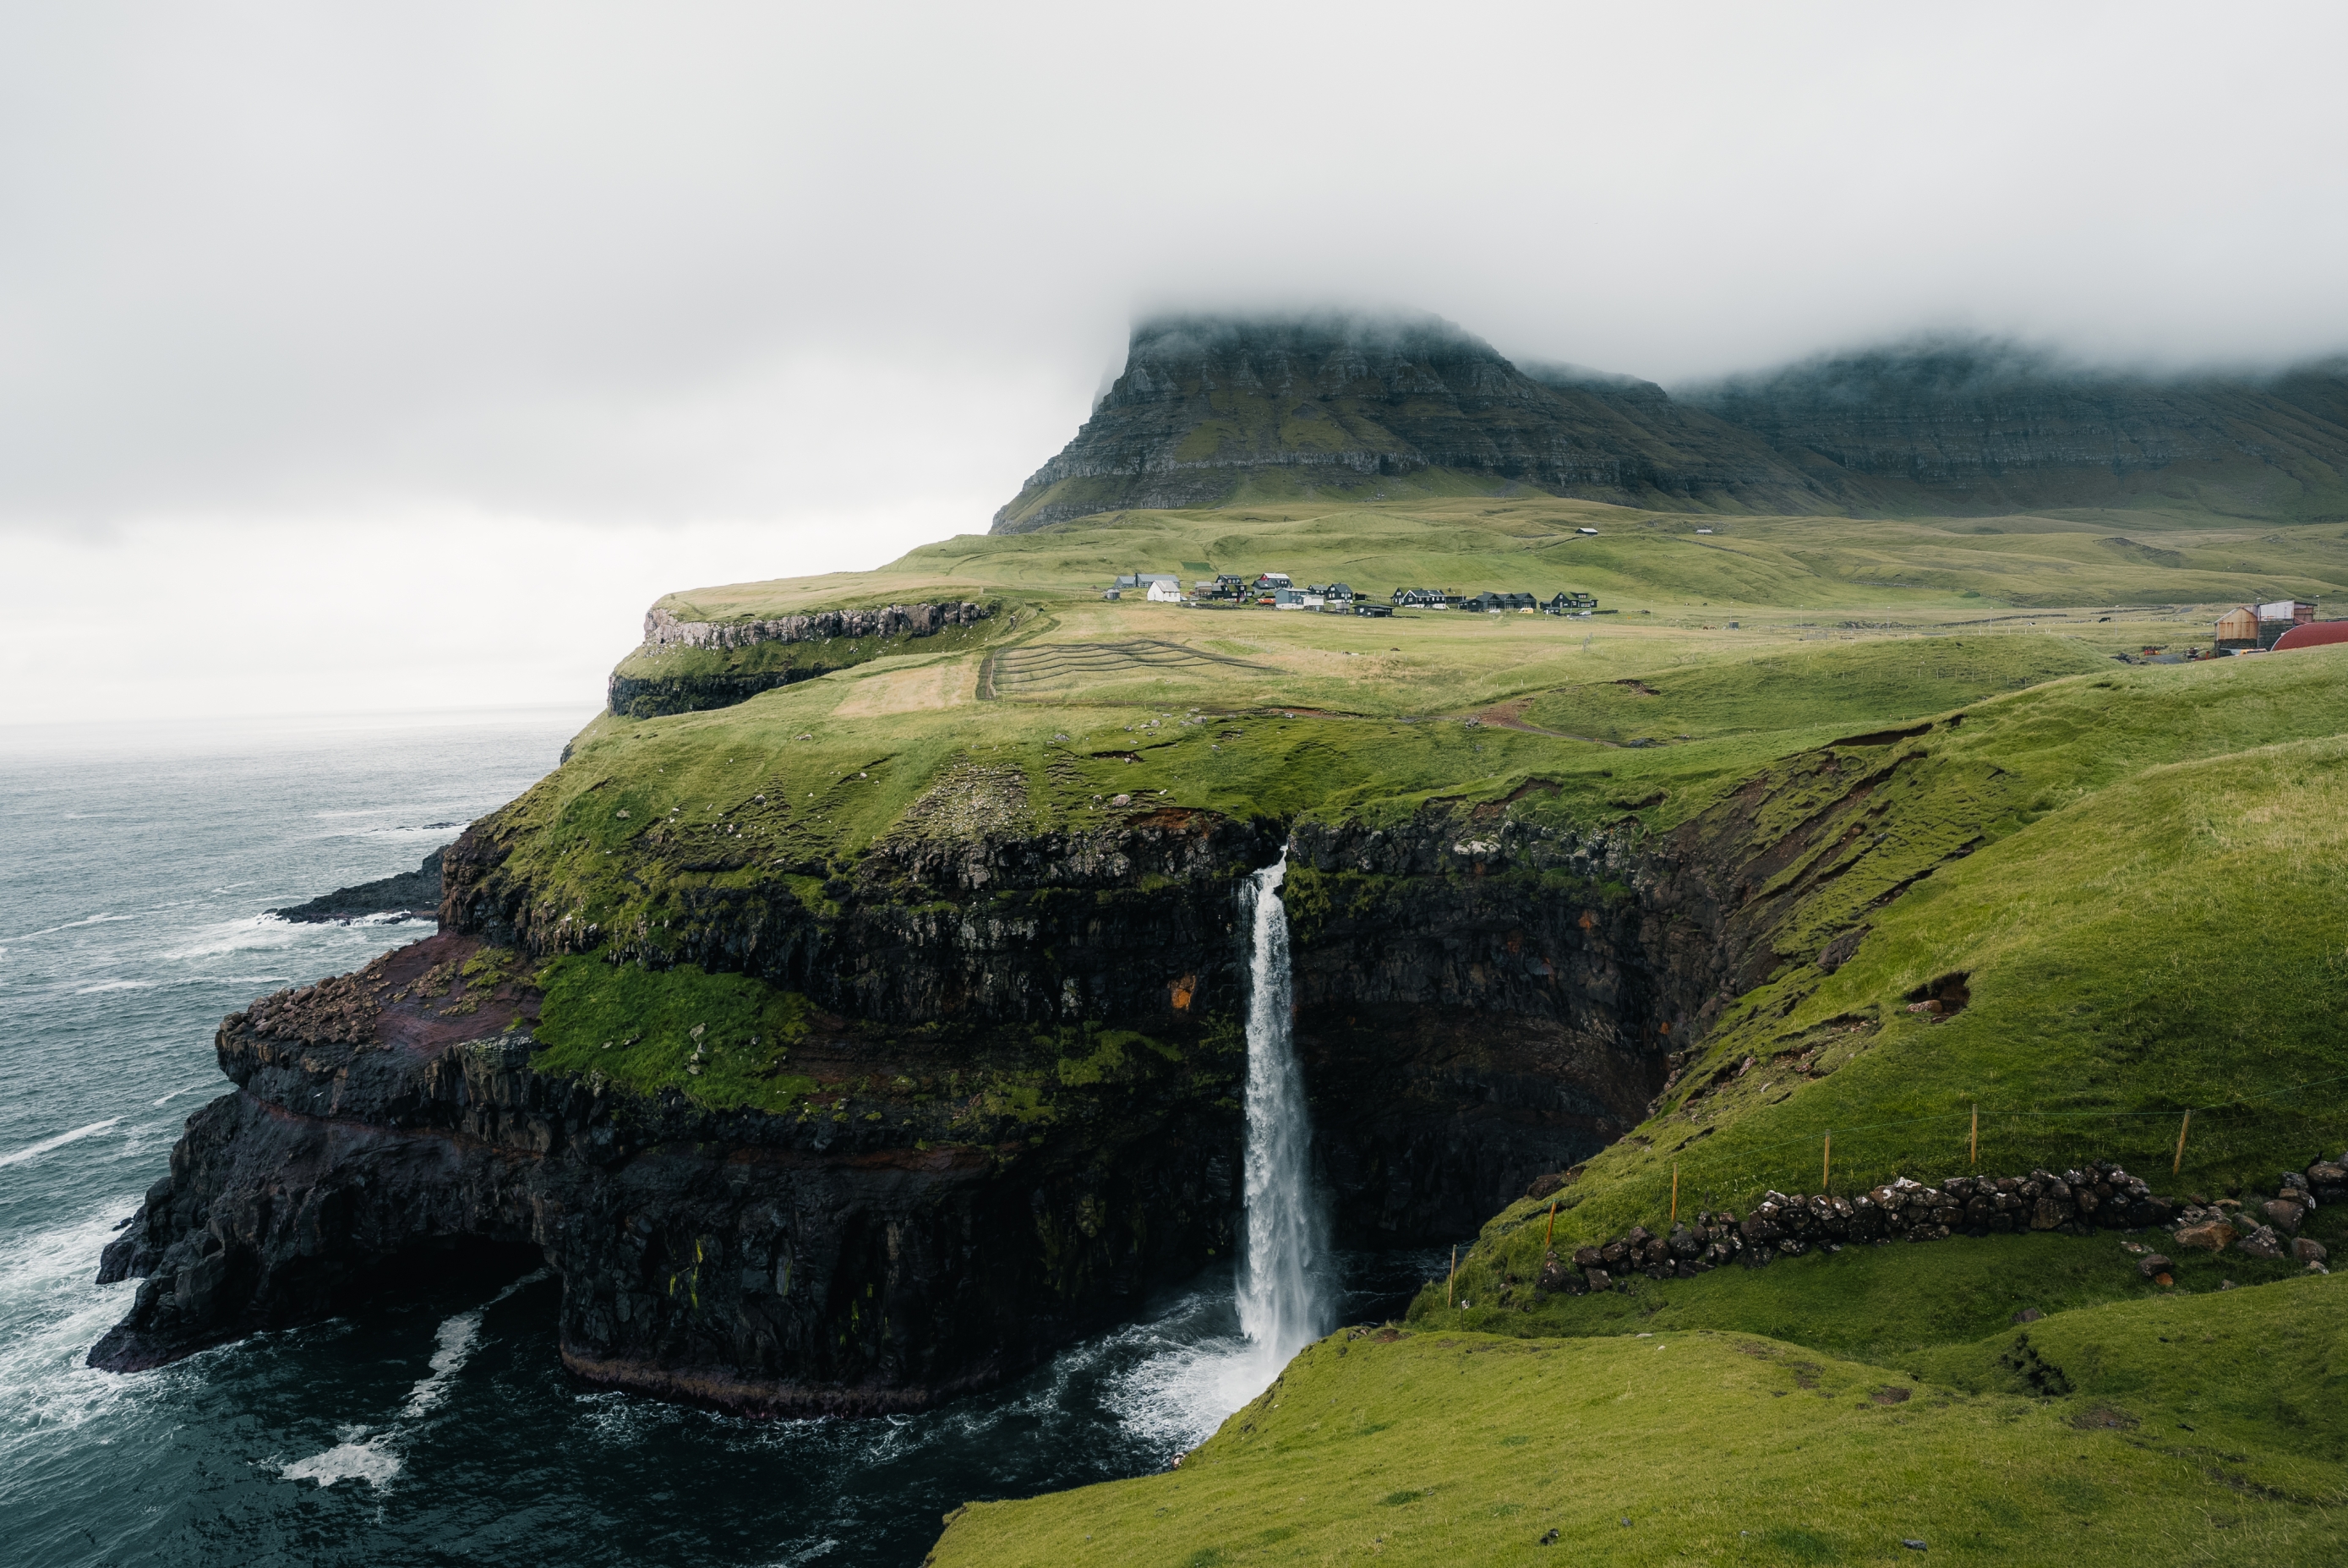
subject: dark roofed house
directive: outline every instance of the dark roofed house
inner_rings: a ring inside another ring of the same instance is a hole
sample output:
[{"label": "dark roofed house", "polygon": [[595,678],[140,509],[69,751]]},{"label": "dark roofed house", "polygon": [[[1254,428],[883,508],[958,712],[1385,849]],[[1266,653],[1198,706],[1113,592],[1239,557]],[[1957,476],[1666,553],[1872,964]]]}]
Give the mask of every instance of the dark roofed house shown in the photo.
[{"label": "dark roofed house", "polygon": [[1398,588],[1393,592],[1391,603],[1398,607],[1437,609],[1447,607],[1448,602],[1445,590],[1422,588]]},{"label": "dark roofed house", "polygon": [[1596,609],[1597,601],[1594,596],[1584,593],[1560,591],[1540,607],[1547,613],[1552,615],[1567,615],[1578,612]]}]

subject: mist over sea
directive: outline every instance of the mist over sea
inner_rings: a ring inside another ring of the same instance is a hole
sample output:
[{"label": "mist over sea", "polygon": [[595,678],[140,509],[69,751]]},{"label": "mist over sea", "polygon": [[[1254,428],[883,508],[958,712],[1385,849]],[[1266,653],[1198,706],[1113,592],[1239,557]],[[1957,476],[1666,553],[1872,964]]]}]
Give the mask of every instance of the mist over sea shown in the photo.
[{"label": "mist over sea", "polygon": [[[1070,1348],[1014,1385],[927,1415],[854,1421],[754,1422],[576,1386],[561,1370],[554,1331],[559,1282],[541,1273],[444,1278],[319,1325],[260,1336],[128,1377],[84,1368],[82,1356],[128,1306],[137,1284],[92,1284],[99,1250],[160,1174],[186,1116],[224,1091],[210,1042],[220,1017],[265,992],[345,971],[433,929],[420,921],[294,926],[263,912],[402,870],[551,769],[585,712],[533,712],[386,719],[0,729],[0,1543],[10,1565],[525,1563],[727,1564],[918,1563],[953,1506],[1157,1470],[1260,1388],[1222,1270],[1151,1302],[1135,1323]],[[1425,1254],[1346,1259],[1348,1318],[1391,1313],[1431,1264]]]}]

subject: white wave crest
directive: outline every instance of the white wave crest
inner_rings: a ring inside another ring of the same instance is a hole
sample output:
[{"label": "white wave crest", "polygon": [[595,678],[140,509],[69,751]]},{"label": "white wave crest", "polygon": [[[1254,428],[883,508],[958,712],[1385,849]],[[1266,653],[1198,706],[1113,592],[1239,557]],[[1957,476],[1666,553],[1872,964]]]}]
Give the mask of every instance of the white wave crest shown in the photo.
[{"label": "white wave crest", "polygon": [[23,941],[97,924],[133,921],[141,917],[135,914],[99,913],[82,919],[0,940],[12,941]]},{"label": "white wave crest", "polygon": [[0,1157],[0,1167],[13,1166],[77,1141],[106,1131],[120,1123],[123,1119],[118,1116],[60,1134]]},{"label": "white wave crest", "polygon": [[449,1386],[477,1346],[483,1313],[524,1288],[549,1277],[542,1268],[506,1286],[481,1307],[450,1316],[439,1325],[427,1376],[417,1382],[389,1429],[370,1435],[366,1426],[342,1428],[335,1448],[282,1468],[279,1473],[283,1479],[314,1480],[323,1489],[345,1480],[363,1480],[377,1491],[386,1489],[404,1465],[399,1450],[409,1425],[426,1417],[445,1399]]}]

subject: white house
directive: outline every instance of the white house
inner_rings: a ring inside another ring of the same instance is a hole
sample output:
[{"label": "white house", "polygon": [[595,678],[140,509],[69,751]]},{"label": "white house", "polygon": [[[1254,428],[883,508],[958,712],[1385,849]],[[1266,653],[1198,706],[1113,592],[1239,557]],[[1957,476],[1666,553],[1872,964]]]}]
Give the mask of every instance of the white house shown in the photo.
[{"label": "white house", "polygon": [[1179,603],[1181,597],[1178,583],[1169,579],[1160,578],[1153,580],[1148,585],[1147,599],[1152,603]]}]

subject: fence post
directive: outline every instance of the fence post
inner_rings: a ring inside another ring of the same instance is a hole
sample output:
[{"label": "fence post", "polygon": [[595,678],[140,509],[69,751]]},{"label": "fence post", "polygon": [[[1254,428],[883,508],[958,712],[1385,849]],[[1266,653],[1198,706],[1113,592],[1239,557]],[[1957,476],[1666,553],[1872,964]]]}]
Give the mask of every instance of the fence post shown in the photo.
[{"label": "fence post", "polygon": [[1978,1103],[1974,1101],[1972,1111],[1972,1121],[1969,1146],[1969,1164],[1978,1166]]},{"label": "fence post", "polygon": [[1673,1167],[1671,1198],[1671,1222],[1675,1225],[1679,1187],[1679,1165],[1675,1161]]},{"label": "fence post", "polygon": [[1545,1253],[1550,1249],[1553,1243],[1554,1222],[1558,1205],[1554,1200],[1549,1213],[1547,1230],[1545,1236]]},{"label": "fence post", "polygon": [[1456,1285],[1457,1258],[1457,1243],[1451,1250],[1450,1272],[1447,1278],[1447,1306],[1452,1305]]},{"label": "fence post", "polygon": [[2178,1174],[2181,1170],[2181,1158],[2186,1144],[2187,1133],[2189,1128],[2190,1111],[2189,1107],[2184,1113],[2182,1120],[2175,1156],[2172,1164],[2172,1176]]},{"label": "fence post", "polygon": [[1831,1139],[1830,1130],[1825,1133],[1822,1164],[1822,1173],[1821,1191],[1823,1195],[1830,1195]]}]

